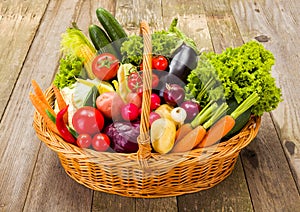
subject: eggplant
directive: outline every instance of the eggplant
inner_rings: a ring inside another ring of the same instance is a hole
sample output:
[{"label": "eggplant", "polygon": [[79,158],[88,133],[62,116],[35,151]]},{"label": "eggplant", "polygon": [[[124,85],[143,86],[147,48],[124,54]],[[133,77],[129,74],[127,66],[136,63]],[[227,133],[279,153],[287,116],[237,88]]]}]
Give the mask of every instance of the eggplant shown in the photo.
[{"label": "eggplant", "polygon": [[198,55],[196,51],[192,48],[184,43],[178,47],[174,52],[171,57],[171,61],[169,65],[169,71],[167,76],[166,74],[164,81],[167,83],[173,83],[178,84],[183,86],[188,83],[187,82],[187,78],[191,71],[196,68],[198,61]]}]

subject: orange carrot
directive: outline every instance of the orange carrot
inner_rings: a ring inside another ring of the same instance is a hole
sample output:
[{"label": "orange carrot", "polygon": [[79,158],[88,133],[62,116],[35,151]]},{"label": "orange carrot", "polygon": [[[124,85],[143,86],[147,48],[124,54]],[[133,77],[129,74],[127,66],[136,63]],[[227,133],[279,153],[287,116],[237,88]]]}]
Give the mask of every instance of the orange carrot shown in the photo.
[{"label": "orange carrot", "polygon": [[186,134],[185,135],[182,139],[177,142],[171,151],[172,152],[183,152],[188,151],[192,149],[199,144],[199,143],[203,138],[205,136],[206,132],[205,128],[203,126],[199,125],[193,129],[191,127],[191,131]]},{"label": "orange carrot", "polygon": [[230,132],[230,130],[234,127],[235,123],[235,120],[243,113],[259,100],[259,95],[255,92],[254,92],[245,100],[229,115],[227,115],[223,117],[214,124],[208,131],[203,139],[199,144],[197,147],[201,148],[202,147],[206,147],[214,144],[218,142],[222,138]]},{"label": "orange carrot", "polygon": [[[176,142],[172,150],[172,152],[183,152],[188,151],[192,149],[198,145],[204,137],[206,133],[206,129],[208,129],[222,114],[226,112],[228,105],[224,103],[217,108],[217,104],[215,102],[213,105],[206,107],[205,111],[201,115],[197,117],[200,120],[194,122],[194,121],[190,124],[191,130],[184,135],[182,139]],[[206,122],[202,125],[198,125],[199,121],[202,124],[204,120]],[[216,109],[215,113],[212,116],[212,112]]]},{"label": "orange carrot", "polygon": [[32,80],[31,82],[35,93],[36,95],[43,103],[48,104],[49,104],[46,98],[46,97],[43,92],[41,88],[35,80]]},{"label": "orange carrot", "polygon": [[[67,107],[67,105],[59,89],[53,84],[52,85],[52,86],[57,102],[59,110],[62,110]],[[67,111],[64,115],[64,122],[67,123],[68,123],[68,113]]]},{"label": "orange carrot", "polygon": [[[56,133],[56,134],[60,135],[59,131],[58,131],[56,126],[53,121],[49,118],[46,112],[45,103],[40,100],[37,96],[32,93],[30,93],[29,96],[32,103],[36,109],[44,119],[46,123],[50,130]],[[56,117],[55,113],[52,115]],[[48,111],[51,113],[53,112]]]},{"label": "orange carrot", "polygon": [[227,116],[224,116],[219,120],[208,130],[203,139],[197,146],[197,148],[200,148],[210,146],[218,142],[222,138],[234,127],[235,123],[235,119],[233,119],[233,117],[229,115],[225,115]]},{"label": "orange carrot", "polygon": [[176,136],[175,141],[176,142],[180,140],[187,134],[193,130],[193,128],[190,123],[186,123],[186,124],[181,125],[176,132]]}]

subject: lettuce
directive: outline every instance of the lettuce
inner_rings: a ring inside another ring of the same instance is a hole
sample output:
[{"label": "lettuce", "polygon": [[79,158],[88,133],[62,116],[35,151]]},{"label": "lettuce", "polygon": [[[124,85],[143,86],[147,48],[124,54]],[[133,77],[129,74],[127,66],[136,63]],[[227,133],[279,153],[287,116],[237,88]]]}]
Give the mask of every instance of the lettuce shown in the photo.
[{"label": "lettuce", "polygon": [[[281,89],[277,87],[274,79],[271,74],[271,69],[274,64],[275,59],[272,53],[265,49],[263,45],[255,41],[250,41],[237,48],[228,48],[220,54],[217,54],[212,52],[201,54],[198,66],[191,73],[188,77],[188,83],[186,86],[187,98],[195,98],[204,104],[211,100],[225,99],[228,100],[234,98],[239,103],[245,99],[254,92],[258,93],[260,100],[252,107],[251,112],[256,115],[261,115],[265,112],[271,111],[277,107],[282,98]],[[207,91],[205,95],[198,98],[198,95],[205,84],[209,79],[213,79],[213,86]],[[222,85],[222,89],[220,88],[220,84]]]},{"label": "lettuce", "polygon": [[55,86],[61,89],[65,87],[69,87],[70,86],[76,82],[76,77],[80,76],[81,72],[82,74],[83,64],[83,60],[77,57],[69,55],[66,56],[60,59],[60,64],[58,73],[55,76],[54,82],[53,82]]}]

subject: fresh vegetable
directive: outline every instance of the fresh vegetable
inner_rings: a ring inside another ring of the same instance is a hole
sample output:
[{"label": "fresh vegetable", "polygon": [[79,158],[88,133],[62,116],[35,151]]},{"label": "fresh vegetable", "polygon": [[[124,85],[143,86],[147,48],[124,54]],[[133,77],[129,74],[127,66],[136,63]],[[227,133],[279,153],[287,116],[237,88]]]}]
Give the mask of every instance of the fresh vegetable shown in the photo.
[{"label": "fresh vegetable", "polygon": [[[214,52],[204,53],[200,56],[198,64],[188,77],[188,83],[186,87],[187,98],[195,98],[204,105],[208,102],[212,100],[226,99],[226,101],[233,98],[239,103],[246,99],[251,93],[256,92],[261,99],[252,107],[251,112],[255,115],[261,116],[264,112],[268,112],[276,108],[281,100],[281,90],[277,87],[274,79],[271,74],[271,68],[274,63],[274,57],[272,53],[265,49],[263,45],[255,41],[250,41],[239,47],[235,48],[228,48],[220,54],[212,53]],[[213,85],[201,99],[198,96],[202,86],[206,84],[210,79],[214,79]]]},{"label": "fresh vegetable", "polygon": [[125,103],[124,102],[118,93],[114,92],[106,92],[99,95],[96,100],[96,105],[97,107],[105,117],[111,119],[116,120],[120,120],[121,116],[121,109]]},{"label": "fresh vegetable", "polygon": [[167,69],[168,65],[168,60],[166,59],[167,58],[161,55],[153,57],[152,62],[152,68],[159,71],[165,71]]},{"label": "fresh vegetable", "polygon": [[149,115],[149,119],[150,127],[154,121],[162,117],[157,113],[153,111],[152,112],[151,111]]},{"label": "fresh vegetable", "polygon": [[135,104],[131,103],[130,103],[128,104],[127,104],[123,106],[122,105],[121,112],[122,118],[127,121],[132,121],[137,119],[139,115],[139,109]]},{"label": "fresh vegetable", "polygon": [[174,121],[179,124],[183,124],[187,116],[187,115],[186,111],[182,108],[181,107],[178,107],[174,108],[171,112],[171,116]]},{"label": "fresh vegetable", "polygon": [[116,76],[118,71],[119,66],[119,62],[118,60],[113,54],[109,53],[103,53],[96,56],[92,63],[92,69],[93,73],[98,79],[102,80],[106,80],[106,81],[110,80]]},{"label": "fresh vegetable", "polygon": [[62,52],[63,50],[64,55],[71,55],[74,57],[81,58],[83,61],[83,63],[89,78],[94,79],[95,77],[92,71],[91,63],[96,55],[96,50],[93,45],[88,39],[82,32],[81,29],[80,31],[74,22],[72,28],[68,28],[64,34],[62,34],[61,46]]},{"label": "fresh vegetable", "polygon": [[152,123],[150,131],[151,143],[154,150],[159,153],[162,154],[168,153],[173,147],[175,139],[176,131],[176,124],[167,118],[161,118],[156,120]]},{"label": "fresh vegetable", "polygon": [[143,84],[142,76],[137,72],[133,71],[128,75],[127,79],[128,87],[132,92],[141,92]]},{"label": "fresh vegetable", "polygon": [[163,118],[168,118],[169,120],[173,120],[171,116],[171,112],[174,107],[171,106],[167,104],[163,104],[161,105],[154,111],[158,114]]},{"label": "fresh vegetable", "polygon": [[83,59],[80,58],[70,54],[67,55],[60,59],[59,71],[56,74],[53,83],[57,88],[61,89],[65,87],[69,87],[75,83],[76,81],[76,77],[78,77],[81,75],[83,67]]},{"label": "fresh vegetable", "polygon": [[102,114],[98,109],[89,106],[85,106],[80,108],[75,112],[73,116],[72,121],[73,126],[77,133],[82,134],[86,134],[93,135],[100,132],[102,129],[104,125],[104,118]]},{"label": "fresh vegetable", "polygon": [[175,50],[171,57],[172,59],[169,66],[169,74],[165,76],[163,81],[167,82],[168,83],[174,83],[182,85],[183,84],[185,85],[187,82],[187,78],[188,76],[194,68],[196,68],[198,60],[198,56],[194,49],[183,43],[180,47]]},{"label": "fresh vegetable", "polygon": [[68,108],[68,104],[66,107],[58,112],[56,119],[56,126],[60,134],[64,140],[70,143],[75,144],[76,142],[76,140],[70,132],[67,127],[66,123],[64,121],[64,114],[67,112]]},{"label": "fresh vegetable", "polygon": [[34,90],[34,92],[37,98],[41,100],[40,101],[47,105],[49,105],[49,102],[48,102],[44,93],[41,88],[35,80],[32,80],[31,83]]},{"label": "fresh vegetable", "polygon": [[[56,101],[58,105],[59,110],[61,110],[67,107],[67,104],[64,99],[59,89],[53,84],[52,83],[52,88],[54,92],[56,100]],[[67,110],[64,115],[64,121],[67,125],[68,123],[68,110]]]},{"label": "fresh vegetable", "polygon": [[105,128],[103,132],[110,138],[111,142],[111,147],[115,152],[124,153],[132,153],[137,152],[138,148],[137,138],[140,132],[140,124],[139,120],[134,122],[115,122],[109,125]]},{"label": "fresh vegetable", "polygon": [[110,146],[110,140],[109,138],[106,134],[102,133],[97,133],[97,134],[93,136],[92,141],[92,146],[94,150],[102,152],[106,151]]},{"label": "fresh vegetable", "polygon": [[128,86],[128,81],[127,76],[128,78],[129,73],[138,71],[137,70],[136,67],[131,64],[121,64],[119,68],[117,73],[118,85],[117,93],[120,95],[124,102],[125,101],[126,101],[127,94],[131,91]]},{"label": "fresh vegetable", "polygon": [[[205,136],[207,132],[206,130],[220,118],[226,111],[228,107],[227,103],[222,103],[217,109],[215,113],[202,125],[196,125],[196,127],[192,128],[192,130],[185,135],[184,134],[183,138],[176,142],[175,146],[172,150],[172,152],[183,152],[188,151],[192,149],[199,144]],[[205,119],[208,117],[203,116],[202,117],[198,117],[201,118]],[[209,106],[208,109],[210,108]]]},{"label": "fresh vegetable", "polygon": [[188,100],[184,101],[181,105],[180,103],[180,107],[184,109],[185,110],[187,114],[186,121],[190,121],[194,119],[199,112],[200,112],[201,108],[200,104],[199,104],[196,102],[191,100]]},{"label": "fresh vegetable", "polygon": [[[167,31],[156,31],[151,35],[152,37],[152,53],[156,55],[162,55],[166,57],[167,57],[171,56],[172,52],[183,42],[178,38],[177,38],[175,34],[166,32]],[[133,35],[132,35],[127,38],[127,40],[122,43],[121,49],[121,53],[123,57],[122,60],[123,63],[131,63],[134,65],[138,66],[141,64],[143,56],[143,40],[141,36]]]},{"label": "fresh vegetable", "polygon": [[82,134],[78,135],[76,142],[77,146],[81,148],[89,148],[91,146],[92,142],[92,137],[88,134]]},{"label": "fresh vegetable", "polygon": [[163,96],[166,103],[173,106],[179,105],[184,101],[185,97],[185,92],[183,88],[177,84],[166,84],[165,88],[163,92]]},{"label": "fresh vegetable", "polygon": [[83,106],[90,106],[96,108],[96,99],[99,95],[99,92],[96,86],[92,86],[83,103]]},{"label": "fresh vegetable", "polygon": [[123,38],[126,38],[127,36],[126,32],[124,30],[120,24],[112,14],[103,8],[99,8],[96,10],[96,14],[99,21],[104,28],[107,33],[112,41],[116,41]]},{"label": "fresh vegetable", "polygon": [[43,118],[44,119],[47,126],[51,131],[59,135],[60,135],[60,133],[57,128],[55,124],[53,122],[49,117],[46,111],[47,109],[56,119],[56,115],[53,110],[49,105],[42,102],[39,97],[32,93],[30,93],[29,96],[32,103],[35,108]]},{"label": "fresh vegetable", "polygon": [[[235,124],[231,131],[225,136],[225,139],[231,137],[240,131],[248,122],[251,116],[251,108],[250,108],[236,118],[235,120]],[[227,115],[230,115],[239,105],[236,101],[235,99],[232,99],[228,101],[227,102],[229,109],[227,112]]]},{"label": "fresh vegetable", "polygon": [[150,110],[154,110],[158,108],[161,104],[161,100],[159,96],[157,95],[158,94],[152,93],[150,97],[151,100],[150,105]]},{"label": "fresh vegetable", "polygon": [[242,114],[255,104],[259,99],[259,97],[257,93],[252,93],[249,97],[238,106],[231,114],[232,115],[227,115],[223,117],[214,124],[207,132],[205,136],[198,146],[199,148],[209,146],[214,144],[224,137],[227,133],[231,131],[235,124],[235,120]]},{"label": "fresh vegetable", "polygon": [[91,24],[88,29],[90,38],[96,49],[97,50],[98,50],[105,47],[106,46],[111,42],[110,38],[109,38],[104,30],[98,26],[94,24]]}]

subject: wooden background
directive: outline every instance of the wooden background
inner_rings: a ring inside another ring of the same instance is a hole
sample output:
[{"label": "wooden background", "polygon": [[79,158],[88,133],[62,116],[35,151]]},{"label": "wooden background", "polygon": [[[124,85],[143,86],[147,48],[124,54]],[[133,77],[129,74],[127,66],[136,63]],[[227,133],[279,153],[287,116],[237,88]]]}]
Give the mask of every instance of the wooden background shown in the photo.
[{"label": "wooden background", "polygon": [[[68,0],[0,0],[0,156],[0,211],[300,211],[300,116],[298,108],[300,104],[299,68],[300,24],[300,1],[296,0],[143,0],[104,0],[100,1]],[[60,56],[59,48],[60,36],[74,20],[86,34],[89,23],[98,23],[95,12],[97,7],[104,7],[113,13],[129,33],[137,33],[139,21],[143,19],[149,22],[152,30],[166,28],[174,17],[179,17],[179,27],[196,41],[199,47],[218,52],[230,46],[238,46],[258,36],[266,36],[269,40],[262,44],[274,53],[276,62],[272,73],[282,90],[284,100],[274,112],[264,114],[261,129],[256,139],[242,151],[232,175],[215,187],[206,191],[171,198],[149,199],[128,198],[92,191],[78,184],[66,175],[56,155],[38,140],[32,127],[33,109],[28,98],[29,93],[32,89],[30,83],[31,79],[38,81],[45,90],[50,85],[57,70]]]}]

